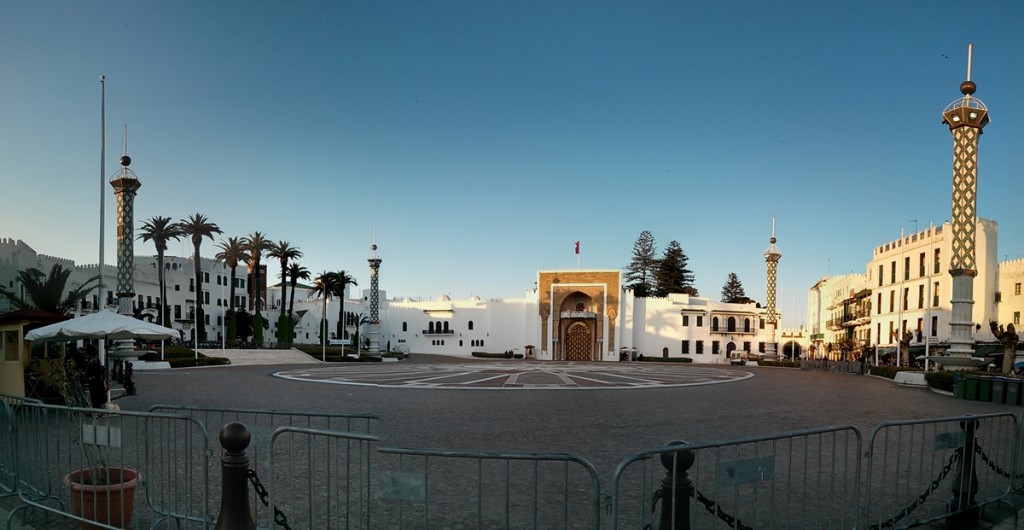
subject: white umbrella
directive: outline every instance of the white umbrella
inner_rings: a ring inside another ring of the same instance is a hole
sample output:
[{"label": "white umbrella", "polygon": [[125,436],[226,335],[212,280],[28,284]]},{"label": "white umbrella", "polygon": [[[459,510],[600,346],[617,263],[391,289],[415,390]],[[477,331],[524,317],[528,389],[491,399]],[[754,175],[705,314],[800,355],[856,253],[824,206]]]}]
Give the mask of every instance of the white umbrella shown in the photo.
[{"label": "white umbrella", "polygon": [[32,341],[66,341],[86,339],[128,339],[137,338],[154,340],[180,337],[178,331],[153,323],[118,314],[110,310],[103,310],[85,316],[60,322],[33,330],[25,335],[25,340]]}]

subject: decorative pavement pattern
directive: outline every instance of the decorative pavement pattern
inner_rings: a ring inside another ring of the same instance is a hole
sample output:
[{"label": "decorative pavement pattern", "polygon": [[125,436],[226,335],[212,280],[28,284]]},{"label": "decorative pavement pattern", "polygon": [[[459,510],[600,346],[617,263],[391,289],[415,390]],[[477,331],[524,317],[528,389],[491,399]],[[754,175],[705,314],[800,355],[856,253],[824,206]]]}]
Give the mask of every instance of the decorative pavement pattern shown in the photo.
[{"label": "decorative pavement pattern", "polygon": [[498,390],[550,389],[635,389],[703,385],[738,381],[753,377],[752,373],[740,370],[658,364],[654,365],[629,363],[534,362],[511,362],[417,365],[389,364],[366,364],[331,367],[294,369],[275,373],[276,377],[300,381],[393,388]]}]

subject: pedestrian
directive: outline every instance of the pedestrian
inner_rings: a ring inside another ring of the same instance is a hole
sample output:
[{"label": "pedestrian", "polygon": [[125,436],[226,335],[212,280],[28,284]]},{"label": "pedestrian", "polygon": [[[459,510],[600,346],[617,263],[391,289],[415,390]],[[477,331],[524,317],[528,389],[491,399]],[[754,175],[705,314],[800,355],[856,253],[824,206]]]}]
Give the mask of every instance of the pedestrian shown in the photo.
[{"label": "pedestrian", "polygon": [[106,380],[103,367],[100,363],[98,356],[94,356],[90,360],[86,368],[85,374],[90,397],[91,406],[94,408],[102,408],[107,400],[106,396],[107,394],[108,384]]}]

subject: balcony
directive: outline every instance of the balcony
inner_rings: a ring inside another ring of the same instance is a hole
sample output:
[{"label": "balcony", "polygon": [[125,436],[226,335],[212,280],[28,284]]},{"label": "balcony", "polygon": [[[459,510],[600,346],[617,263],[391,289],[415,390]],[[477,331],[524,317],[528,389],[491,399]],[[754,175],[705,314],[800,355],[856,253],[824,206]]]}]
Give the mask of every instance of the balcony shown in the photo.
[{"label": "balcony", "polygon": [[439,330],[430,329],[426,330],[422,330],[422,335],[431,335],[435,336],[440,335],[454,335],[454,331],[450,330]]},{"label": "balcony", "polygon": [[560,314],[560,318],[565,319],[595,319],[597,314],[593,312],[583,311],[561,311]]}]

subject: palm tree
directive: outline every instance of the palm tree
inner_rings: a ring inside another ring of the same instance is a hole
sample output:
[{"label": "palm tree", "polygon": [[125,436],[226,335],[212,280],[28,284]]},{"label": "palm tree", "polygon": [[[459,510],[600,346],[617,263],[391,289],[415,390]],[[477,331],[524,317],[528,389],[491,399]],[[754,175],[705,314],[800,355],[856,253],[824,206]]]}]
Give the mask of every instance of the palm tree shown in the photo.
[{"label": "palm tree", "polygon": [[193,258],[194,264],[197,322],[197,329],[195,337],[197,343],[206,340],[204,313],[203,306],[201,260],[200,251],[203,236],[213,240],[215,234],[221,234],[222,230],[215,224],[210,222],[205,215],[197,213],[180,221],[177,225],[182,234],[190,237],[194,247],[194,253]]},{"label": "palm tree", "polygon": [[288,321],[286,319],[286,313],[285,302],[287,298],[286,294],[286,278],[288,266],[288,261],[302,257],[303,253],[298,248],[294,247],[287,241],[282,240],[276,243],[271,243],[268,248],[267,256],[271,258],[277,258],[280,263],[281,289],[281,302],[280,313],[278,321],[278,342],[282,344],[289,343],[292,335]]},{"label": "palm tree", "polygon": [[262,345],[263,335],[263,325],[261,312],[262,292],[260,269],[262,256],[268,250],[270,242],[262,232],[256,231],[241,240],[248,256],[247,264],[253,277],[251,284],[253,291],[252,299],[255,303],[255,313],[253,317],[253,337],[257,345]]},{"label": "palm tree", "polygon": [[311,272],[299,263],[294,261],[289,266],[288,271],[288,275],[290,278],[290,286],[291,290],[288,311],[289,320],[291,320],[293,313],[295,293],[298,282],[301,279],[305,281],[309,280],[311,276]]},{"label": "palm tree", "polygon": [[307,290],[307,298],[321,298],[323,302],[323,307],[322,316],[320,324],[320,336],[323,349],[324,361],[326,358],[326,352],[328,325],[326,310],[327,301],[333,296],[336,291],[336,283],[338,278],[338,274],[334,272],[324,272],[315,278],[313,286]]},{"label": "palm tree", "polygon": [[345,338],[344,298],[346,286],[349,285],[358,286],[357,281],[351,276],[342,270],[335,273],[336,277],[334,283],[335,292],[333,294],[339,298],[340,302],[339,307],[338,336],[341,340]]},{"label": "palm tree", "polygon": [[158,285],[160,302],[159,321],[162,325],[169,327],[170,323],[166,293],[166,288],[164,264],[164,257],[170,240],[179,240],[183,235],[178,227],[169,217],[155,216],[144,223],[140,230],[139,239],[146,241],[153,241],[157,253]]},{"label": "palm tree", "polygon": [[230,237],[225,241],[218,243],[218,247],[222,250],[215,255],[216,260],[230,268],[229,311],[227,317],[227,329],[226,340],[229,342],[234,342],[236,335],[235,307],[236,271],[237,266],[240,262],[244,263],[248,261],[248,255],[245,247],[240,239],[236,237]]},{"label": "palm tree", "polygon": [[67,282],[74,269],[65,269],[59,264],[54,264],[48,275],[36,268],[30,268],[18,272],[17,279],[21,286],[22,296],[16,293],[0,287],[0,293],[8,297],[15,308],[20,309],[34,308],[40,310],[64,315],[85,298],[93,287],[93,282],[98,282],[98,275],[89,278],[80,286],[67,291]]}]

